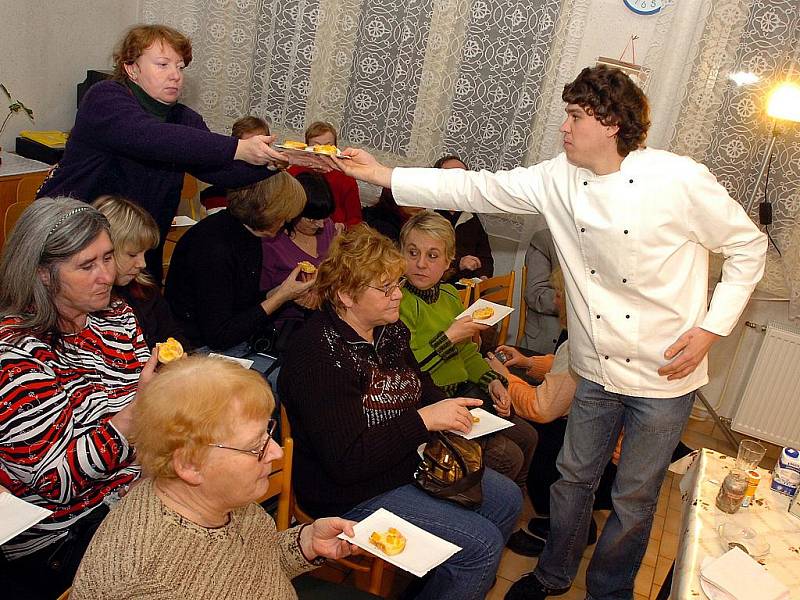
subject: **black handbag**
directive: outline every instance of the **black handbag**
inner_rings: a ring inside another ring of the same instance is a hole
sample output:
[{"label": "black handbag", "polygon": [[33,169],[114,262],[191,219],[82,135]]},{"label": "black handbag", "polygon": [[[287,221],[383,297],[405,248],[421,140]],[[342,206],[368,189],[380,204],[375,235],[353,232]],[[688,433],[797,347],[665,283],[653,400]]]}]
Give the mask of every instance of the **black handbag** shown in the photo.
[{"label": "black handbag", "polygon": [[420,465],[414,475],[417,484],[428,493],[435,497],[453,502],[470,509],[477,508],[482,502],[482,480],[484,469],[481,445],[476,442],[450,432],[435,432],[425,447]]}]

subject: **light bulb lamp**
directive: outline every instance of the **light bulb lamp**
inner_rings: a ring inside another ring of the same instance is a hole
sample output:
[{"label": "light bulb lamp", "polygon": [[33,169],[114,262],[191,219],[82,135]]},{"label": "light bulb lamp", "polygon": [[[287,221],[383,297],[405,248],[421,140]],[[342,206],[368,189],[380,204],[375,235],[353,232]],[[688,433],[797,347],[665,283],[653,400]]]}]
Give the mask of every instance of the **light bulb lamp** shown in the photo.
[{"label": "light bulb lamp", "polygon": [[746,212],[749,216],[758,195],[762,181],[767,171],[770,159],[772,155],[776,139],[779,135],[778,120],[782,120],[794,122],[800,122],[800,84],[788,81],[781,84],[773,90],[769,97],[767,105],[767,115],[773,119],[772,124],[769,144],[764,156],[757,178],[746,205]]}]

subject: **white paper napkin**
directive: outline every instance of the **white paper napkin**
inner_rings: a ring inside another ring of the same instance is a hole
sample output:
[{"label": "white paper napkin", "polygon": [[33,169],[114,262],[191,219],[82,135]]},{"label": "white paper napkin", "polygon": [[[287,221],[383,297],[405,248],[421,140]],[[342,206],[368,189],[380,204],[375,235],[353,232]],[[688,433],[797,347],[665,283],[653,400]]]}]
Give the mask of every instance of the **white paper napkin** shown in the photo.
[{"label": "white paper napkin", "polygon": [[468,308],[457,316],[456,320],[466,316],[471,316],[473,312],[479,309],[489,307],[493,308],[494,312],[493,316],[487,319],[481,319],[475,321],[492,326],[499,322],[504,318],[512,313],[516,309],[506,306],[491,302],[484,299],[478,299]]},{"label": "white paper napkin", "polygon": [[10,493],[0,492],[0,543],[1,545],[50,515],[51,511],[20,499]]},{"label": "white paper napkin", "polygon": [[[460,547],[428,532],[418,527],[385,509],[381,508],[354,526],[355,538],[349,538],[342,533],[338,537],[364,549],[390,563],[419,577],[424,576],[427,572],[445,561],[460,550]],[[389,527],[393,527],[406,537],[406,546],[402,553],[391,556],[386,555],[369,542],[369,537],[373,531],[386,531]]]},{"label": "white paper napkin", "polygon": [[715,560],[702,564],[700,576],[702,581],[708,583],[736,600],[788,600],[790,597],[788,588],[767,571],[751,557],[738,548],[733,548]]},{"label": "white paper napkin", "polygon": [[472,429],[467,433],[456,431],[451,432],[469,439],[473,439],[499,431],[513,426],[514,423],[493,414],[481,408],[475,408],[469,411],[472,416],[479,419],[478,423],[473,423]]}]

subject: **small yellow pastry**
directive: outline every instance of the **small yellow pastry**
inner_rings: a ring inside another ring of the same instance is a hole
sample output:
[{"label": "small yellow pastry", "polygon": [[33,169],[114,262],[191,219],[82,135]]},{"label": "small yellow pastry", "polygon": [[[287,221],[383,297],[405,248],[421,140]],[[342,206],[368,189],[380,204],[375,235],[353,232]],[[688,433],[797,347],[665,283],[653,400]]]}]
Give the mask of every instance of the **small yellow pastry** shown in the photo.
[{"label": "small yellow pastry", "polygon": [[339,152],[338,148],[334,145],[316,145],[312,147],[312,148],[315,153],[323,154],[331,156],[338,156]]},{"label": "small yellow pastry", "polygon": [[165,342],[157,344],[158,352],[158,361],[163,364],[166,364],[175,360],[182,358],[184,354],[184,351],[182,345],[175,338],[169,337]]},{"label": "small yellow pastry", "polygon": [[370,543],[376,547],[386,555],[391,556],[401,553],[404,549],[406,544],[406,538],[396,529],[391,527],[385,532],[372,532],[369,539]]},{"label": "small yellow pastry", "polygon": [[304,142],[302,142],[291,140],[285,140],[282,145],[287,148],[295,149],[300,150],[305,150],[307,146]]},{"label": "small yellow pastry", "polygon": [[495,310],[491,307],[485,307],[473,311],[472,316],[473,320],[485,320],[491,318],[494,314]]},{"label": "small yellow pastry", "polygon": [[302,273],[312,274],[316,272],[317,268],[313,264],[308,261],[302,261],[297,264],[300,268]]},{"label": "small yellow pastry", "polygon": [[462,278],[458,280],[458,283],[470,287],[474,287],[476,284],[474,280],[470,278]]},{"label": "small yellow pastry", "polygon": [[480,422],[480,418],[478,417],[472,416],[472,421],[473,423],[477,423]]}]

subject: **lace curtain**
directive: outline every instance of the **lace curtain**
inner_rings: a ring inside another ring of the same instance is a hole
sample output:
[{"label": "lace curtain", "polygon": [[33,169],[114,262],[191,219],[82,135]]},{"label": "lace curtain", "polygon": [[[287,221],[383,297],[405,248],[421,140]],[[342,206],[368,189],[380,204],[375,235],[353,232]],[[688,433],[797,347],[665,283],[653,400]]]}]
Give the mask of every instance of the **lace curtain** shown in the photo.
[{"label": "lace curtain", "polygon": [[[777,83],[792,75],[796,81],[800,73],[800,3],[794,0],[707,0],[689,3],[670,0],[658,23],[659,34],[648,53],[646,64],[654,68],[653,79],[659,87],[650,91],[651,98],[660,115],[670,115],[654,133],[666,149],[690,156],[707,165],[734,198],[745,204],[751,193],[769,140],[771,123],[765,112],[765,101],[769,90]],[[759,289],[790,298],[789,316],[793,319],[800,318],[800,173],[800,125],[780,127],[781,135],[775,146],[769,178],[768,196],[773,208],[773,225],[768,228],[771,236],[766,272]],[[750,72],[760,79],[752,85],[737,85],[729,76],[738,72]],[[684,60],[684,68],[675,67],[673,51]],[[756,205],[764,199],[762,190],[756,200]],[[757,221],[757,207],[751,215]],[[683,90],[682,94],[675,95],[673,90]]]}]

